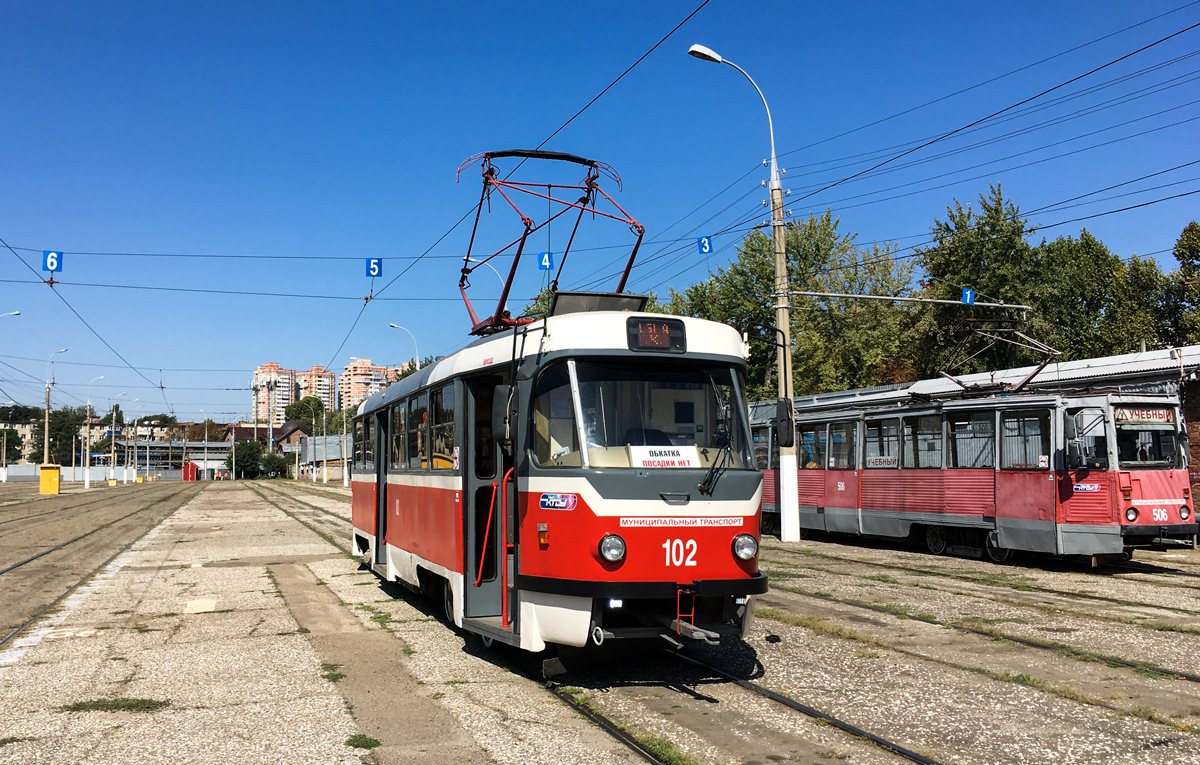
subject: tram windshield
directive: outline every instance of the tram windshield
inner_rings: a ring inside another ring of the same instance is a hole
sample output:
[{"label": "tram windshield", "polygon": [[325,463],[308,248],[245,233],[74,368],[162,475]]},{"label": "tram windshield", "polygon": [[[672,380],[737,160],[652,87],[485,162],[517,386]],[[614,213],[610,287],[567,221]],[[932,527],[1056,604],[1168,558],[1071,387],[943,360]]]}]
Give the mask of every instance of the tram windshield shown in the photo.
[{"label": "tram windshield", "polygon": [[1114,408],[1114,416],[1119,466],[1123,469],[1149,469],[1178,468],[1183,466],[1183,455],[1180,449],[1175,409],[1169,408],[1124,406]]},{"label": "tram windshield", "polygon": [[740,373],[726,366],[674,366],[664,369],[642,365],[578,360],[549,367],[537,381],[534,402],[534,453],[541,466],[580,466],[579,437],[586,441],[587,463],[590,467],[709,467],[727,447],[726,465],[740,469],[752,466],[742,379]]}]

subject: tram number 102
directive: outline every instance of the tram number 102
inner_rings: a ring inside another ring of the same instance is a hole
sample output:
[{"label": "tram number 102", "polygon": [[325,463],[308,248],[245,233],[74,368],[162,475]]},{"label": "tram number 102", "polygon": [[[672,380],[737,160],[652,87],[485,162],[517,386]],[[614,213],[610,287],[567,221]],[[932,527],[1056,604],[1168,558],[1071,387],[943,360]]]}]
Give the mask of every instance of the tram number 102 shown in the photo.
[{"label": "tram number 102", "polygon": [[682,566],[689,567],[698,565],[694,558],[697,551],[697,542],[693,539],[684,540],[680,539],[669,539],[664,541],[662,545],[665,555],[665,566],[669,567],[673,566],[677,567]]}]

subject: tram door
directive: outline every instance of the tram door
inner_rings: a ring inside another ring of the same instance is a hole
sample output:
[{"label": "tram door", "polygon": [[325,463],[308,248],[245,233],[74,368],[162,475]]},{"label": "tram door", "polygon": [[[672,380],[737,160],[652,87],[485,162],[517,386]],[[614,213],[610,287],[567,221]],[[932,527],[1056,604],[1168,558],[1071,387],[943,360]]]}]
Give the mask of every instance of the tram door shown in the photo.
[{"label": "tram door", "polygon": [[[501,612],[502,584],[498,562],[504,546],[500,538],[501,486],[508,464],[503,450],[499,448],[492,432],[492,412],[495,389],[503,381],[500,376],[492,375],[468,380],[465,387],[466,395],[464,440],[466,456],[462,466],[463,475],[464,580],[464,615],[468,617],[498,616]],[[509,514],[513,516],[512,499],[515,494],[510,485]]]},{"label": "tram door", "polygon": [[388,409],[383,409],[379,412],[368,417],[372,433],[367,441],[374,454],[373,469],[375,485],[376,542],[374,548],[374,564],[386,564],[387,502],[387,466],[389,461],[388,448],[390,444]]}]

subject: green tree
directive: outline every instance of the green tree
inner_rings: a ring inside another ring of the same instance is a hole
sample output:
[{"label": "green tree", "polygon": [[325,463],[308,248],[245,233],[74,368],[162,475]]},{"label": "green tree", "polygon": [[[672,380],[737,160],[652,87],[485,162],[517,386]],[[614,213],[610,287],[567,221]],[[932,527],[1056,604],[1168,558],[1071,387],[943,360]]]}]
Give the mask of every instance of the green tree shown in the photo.
[{"label": "green tree", "polygon": [[202,422],[194,423],[188,426],[186,430],[186,440],[191,441],[222,441],[225,437],[225,425],[216,422],[209,418]]},{"label": "green tree", "polygon": [[[416,373],[419,369],[414,362],[416,360],[411,360],[397,373],[396,382]],[[431,355],[421,359],[420,368],[424,368],[434,363],[435,357]]]},{"label": "green tree", "polygon": [[4,460],[6,464],[13,463],[20,459],[21,455],[21,443],[20,438],[16,430],[12,429],[1,429],[0,436],[3,440],[4,448]]},{"label": "green tree", "polygon": [[264,455],[264,448],[261,442],[249,440],[235,443],[232,452],[226,459],[226,466],[233,470],[236,464],[237,473],[236,478],[256,479],[262,472],[261,462]]},{"label": "green tree", "polygon": [[42,419],[43,415],[43,411],[41,408],[16,404],[10,405],[0,406],[0,422],[11,423],[23,423]]},{"label": "green tree", "polygon": [[273,454],[264,454],[261,459],[260,464],[260,477],[273,478],[286,478],[288,467],[290,463],[285,455]]},{"label": "green tree", "polygon": [[314,431],[314,423],[319,424],[325,411],[323,402],[319,398],[312,396],[306,396],[301,399],[286,406],[284,412],[285,421],[298,421],[303,422],[310,434],[320,431],[319,425]]},{"label": "green tree", "polygon": [[1173,254],[1179,264],[1179,274],[1182,281],[1179,311],[1178,330],[1182,344],[1193,344],[1200,343],[1200,224],[1192,220],[1185,226],[1173,248]]},{"label": "green tree", "polygon": [[154,414],[152,415],[141,416],[137,419],[142,423],[156,423],[162,425],[175,425],[178,421],[176,416],[168,414]]},{"label": "green tree", "polygon": [[[50,446],[50,459],[52,464],[65,465],[72,465],[72,455],[80,449],[81,445],[78,441],[79,432],[86,415],[86,406],[52,409],[49,420]],[[34,437],[33,458],[40,461],[44,455],[44,436],[45,426],[34,428]]]},{"label": "green tree", "polygon": [[1142,259],[1134,255],[1126,262],[1121,263],[1113,278],[1114,305],[1101,326],[1102,339],[1111,355],[1139,351],[1143,341],[1149,350],[1179,345],[1178,326],[1172,322],[1179,315],[1178,302],[1182,290],[1177,274],[1164,274],[1152,258]]}]

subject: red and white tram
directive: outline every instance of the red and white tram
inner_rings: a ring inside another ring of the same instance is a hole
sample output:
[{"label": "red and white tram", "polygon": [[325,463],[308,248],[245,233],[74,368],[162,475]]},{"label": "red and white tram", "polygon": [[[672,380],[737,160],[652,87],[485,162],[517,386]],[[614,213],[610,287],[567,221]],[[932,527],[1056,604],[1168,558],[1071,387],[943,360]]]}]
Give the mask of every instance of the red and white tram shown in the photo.
[{"label": "red and white tram", "polygon": [[442,595],[447,617],[464,630],[535,652],[551,644],[578,646],[613,638],[662,636],[677,644],[742,634],[751,617],[750,596],[767,591],[758,563],[762,474],[753,466],[743,380],[747,350],[735,329],[707,321],[641,313],[644,297],[559,292],[550,315],[482,338],[372,396],[359,406],[354,424],[353,548],[381,578]]},{"label": "red and white tram", "polygon": [[[1177,396],[1147,393],[999,393],[973,398],[923,395],[919,384],[880,391],[854,391],[797,399],[796,440],[799,454],[797,474],[783,478],[798,481],[801,529],[916,539],[937,555],[951,545],[982,547],[989,559],[1001,563],[1015,551],[1091,556],[1096,564],[1151,545],[1196,545],[1198,529],[1190,490]],[[765,471],[764,512],[776,512],[779,480],[765,413],[754,425],[755,461]]]}]

